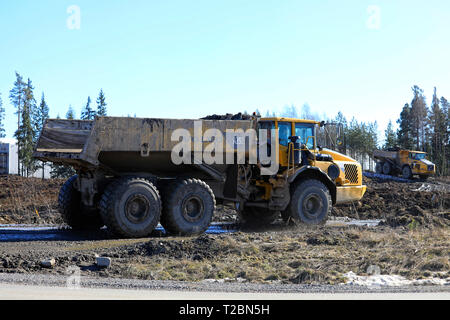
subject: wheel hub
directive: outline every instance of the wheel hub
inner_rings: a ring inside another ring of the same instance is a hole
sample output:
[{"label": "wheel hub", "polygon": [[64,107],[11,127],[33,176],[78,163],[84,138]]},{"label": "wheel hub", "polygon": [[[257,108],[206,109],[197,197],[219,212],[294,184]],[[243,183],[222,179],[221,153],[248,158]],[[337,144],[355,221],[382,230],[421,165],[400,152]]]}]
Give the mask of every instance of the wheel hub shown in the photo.
[{"label": "wheel hub", "polygon": [[150,211],[150,204],[146,197],[140,194],[136,194],[138,195],[134,195],[128,199],[125,205],[125,210],[127,219],[131,222],[135,223],[139,223],[145,220],[148,215],[149,215]]},{"label": "wheel hub", "polygon": [[323,206],[321,199],[317,194],[310,194],[304,199],[303,206],[303,210],[305,214],[311,218],[315,218],[315,217],[319,216]]},{"label": "wheel hub", "polygon": [[182,212],[183,216],[187,221],[194,222],[200,220],[203,215],[204,209],[203,201],[198,197],[194,196],[191,196],[186,198],[183,202],[182,207]]}]

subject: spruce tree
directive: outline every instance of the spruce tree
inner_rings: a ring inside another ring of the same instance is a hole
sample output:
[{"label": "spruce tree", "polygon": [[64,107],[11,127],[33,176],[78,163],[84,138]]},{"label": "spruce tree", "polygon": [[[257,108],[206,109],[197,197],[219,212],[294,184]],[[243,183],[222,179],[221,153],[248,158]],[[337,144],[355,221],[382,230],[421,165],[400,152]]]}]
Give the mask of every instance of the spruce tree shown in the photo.
[{"label": "spruce tree", "polygon": [[66,119],[68,119],[72,120],[76,118],[75,113],[72,107],[73,106],[69,106],[69,108],[66,114]]},{"label": "spruce tree", "polygon": [[411,119],[412,129],[415,145],[416,150],[425,150],[426,140],[426,133],[427,115],[428,113],[425,97],[422,89],[415,85],[412,89],[414,95],[413,99],[411,103]]},{"label": "spruce tree", "polygon": [[84,120],[92,120],[95,118],[96,112],[92,109],[90,105],[91,103],[91,99],[92,98],[88,97],[86,105],[82,111],[81,115],[81,119]]},{"label": "spruce tree", "polygon": [[106,116],[107,114],[106,106],[107,106],[106,102],[105,101],[105,97],[102,89],[101,88],[99,95],[96,102],[97,102],[97,115],[100,116]]},{"label": "spruce tree", "polygon": [[390,120],[385,131],[385,141],[384,148],[386,149],[395,147],[397,144],[397,137],[395,132],[393,129],[393,125],[391,120]]},{"label": "spruce tree", "polygon": [[21,116],[21,122],[17,131],[16,131],[14,136],[17,138],[19,150],[18,154],[19,160],[22,164],[22,174],[27,176],[31,173],[35,171],[36,160],[33,159],[32,155],[34,147],[34,138],[35,134],[34,129],[32,123],[32,116],[35,106],[36,102],[33,95],[33,87],[30,79],[29,78],[24,90],[24,97]]},{"label": "spruce tree", "polygon": [[[33,124],[35,131],[34,144],[36,145],[37,141],[46,121],[49,117],[49,108],[45,100],[45,97],[43,92],[42,94],[41,101],[39,105],[35,110],[33,120]],[[42,179],[44,179],[44,175],[45,171],[44,164],[42,161],[41,164],[37,166],[38,168],[42,169]]]},{"label": "spruce tree", "polygon": [[[9,97],[10,99],[11,104],[16,108],[16,113],[18,117],[17,124],[17,131],[20,128],[22,111],[25,98],[24,99],[25,92],[25,88],[26,84],[25,84],[21,75],[17,72],[15,72],[16,77],[16,81],[14,82],[14,86],[10,91]],[[18,173],[16,174],[20,175],[20,159],[19,159],[17,164],[18,168]],[[20,154],[20,146],[18,143],[18,151]]]},{"label": "spruce tree", "polygon": [[409,104],[405,104],[400,114],[400,116],[397,122],[399,124],[399,128],[397,132],[397,142],[401,148],[408,149],[413,149],[413,140],[412,119],[411,108]]}]

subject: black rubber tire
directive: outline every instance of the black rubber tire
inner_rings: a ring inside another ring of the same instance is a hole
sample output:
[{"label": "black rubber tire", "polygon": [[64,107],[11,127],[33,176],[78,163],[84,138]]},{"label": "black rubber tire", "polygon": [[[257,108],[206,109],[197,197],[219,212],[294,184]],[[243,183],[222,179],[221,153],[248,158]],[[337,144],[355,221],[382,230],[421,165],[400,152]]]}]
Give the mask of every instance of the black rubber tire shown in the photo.
[{"label": "black rubber tire", "polygon": [[160,195],[156,187],[147,179],[136,177],[126,177],[114,181],[107,186],[102,196],[100,203],[100,213],[107,227],[113,234],[129,238],[147,237],[155,228],[158,224],[161,214],[161,208],[162,208]]},{"label": "black rubber tire", "polygon": [[383,163],[381,162],[377,162],[375,168],[376,173],[378,174],[382,174],[383,172]]},{"label": "black rubber tire", "polygon": [[[321,182],[315,179],[310,179],[299,182],[294,186],[290,203],[287,211],[293,219],[309,225],[320,225],[325,223],[329,214],[330,214],[332,206],[332,201],[330,193],[327,187]],[[315,212],[308,213],[308,208]]]},{"label": "black rubber tire", "polygon": [[412,173],[411,169],[409,165],[405,165],[404,167],[403,165],[402,172],[402,177],[405,179],[411,179],[412,177]]},{"label": "black rubber tire", "polygon": [[76,174],[67,180],[63,185],[60,190],[58,198],[58,204],[59,210],[65,223],[69,225],[74,230],[96,230],[101,228],[104,224],[99,211],[97,210],[88,210],[82,207],[81,200],[81,193],[74,188],[74,183],[77,178]]},{"label": "black rubber tire", "polygon": [[270,210],[266,208],[254,207],[244,207],[243,211],[239,212],[239,217],[242,222],[247,225],[252,225],[259,226],[271,224],[273,222],[281,215],[279,211]]},{"label": "black rubber tire", "polygon": [[204,181],[197,179],[187,179],[183,180],[178,180],[169,184],[164,188],[163,197],[163,209],[160,223],[168,234],[185,236],[201,234],[205,232],[210,225],[215,209],[216,202],[214,194],[211,189]]},{"label": "black rubber tire", "polygon": [[388,162],[384,162],[383,167],[383,174],[388,175],[390,175],[392,172],[392,167],[390,163]]}]

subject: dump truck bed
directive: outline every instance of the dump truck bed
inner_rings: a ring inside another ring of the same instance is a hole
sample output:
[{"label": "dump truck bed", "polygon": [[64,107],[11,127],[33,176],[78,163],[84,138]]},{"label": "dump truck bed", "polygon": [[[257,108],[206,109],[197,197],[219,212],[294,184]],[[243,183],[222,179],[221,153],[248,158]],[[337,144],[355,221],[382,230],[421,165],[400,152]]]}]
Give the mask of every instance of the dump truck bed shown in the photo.
[{"label": "dump truck bed", "polygon": [[380,159],[387,159],[396,160],[398,157],[398,152],[394,151],[375,150],[374,149],[373,155],[375,159],[379,158]]},{"label": "dump truck bed", "polygon": [[[72,166],[79,169],[90,169],[100,166],[119,171],[146,171],[169,172],[182,170],[182,166],[175,166],[169,157],[173,148],[179,141],[171,141],[172,132],[177,129],[186,129],[194,138],[194,121],[201,121],[202,127],[202,133],[209,128],[217,129],[225,135],[226,129],[241,129],[245,131],[251,128],[256,128],[256,120],[213,120],[179,119],[137,118],[125,117],[98,117],[94,120],[72,120],[50,119],[45,123],[34,152],[33,156],[39,160]],[[203,143],[210,143],[204,140]]]}]

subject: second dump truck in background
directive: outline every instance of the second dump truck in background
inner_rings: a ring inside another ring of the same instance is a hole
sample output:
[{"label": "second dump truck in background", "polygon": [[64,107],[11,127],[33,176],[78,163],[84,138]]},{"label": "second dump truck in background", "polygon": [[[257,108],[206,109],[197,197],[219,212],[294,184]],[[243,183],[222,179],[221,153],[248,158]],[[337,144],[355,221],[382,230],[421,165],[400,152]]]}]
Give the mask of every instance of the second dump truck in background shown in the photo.
[{"label": "second dump truck in background", "polygon": [[418,175],[420,178],[425,179],[431,175],[434,175],[436,171],[435,164],[426,159],[426,152],[407,150],[397,148],[393,148],[386,150],[376,150],[372,153],[377,162],[376,165],[376,172],[381,174],[390,175],[401,174],[404,179],[411,179],[414,175]]},{"label": "second dump truck in background", "polygon": [[[243,220],[249,223],[269,223],[281,215],[285,219],[293,219],[308,224],[320,224],[325,222],[333,204],[359,200],[364,195],[366,188],[362,183],[361,165],[351,158],[337,152],[319,147],[316,141],[316,129],[324,124],[316,121],[284,118],[262,118],[254,116],[245,118],[165,119],[118,117],[98,117],[94,120],[67,120],[55,119],[47,120],[42,131],[33,156],[39,160],[72,166],[78,173],[66,181],[59,194],[59,207],[65,221],[74,229],[99,228],[106,224],[109,230],[122,237],[141,237],[149,235],[159,222],[169,234],[186,235],[203,233],[210,225],[216,204],[230,205],[238,211]],[[201,146],[206,147],[212,142],[203,135],[209,128],[224,133],[228,130],[256,131],[267,129],[271,132],[278,132],[278,170],[269,176],[261,174],[264,167],[258,159],[257,163],[249,163],[249,154],[245,153],[245,160],[238,163],[208,164],[203,161],[198,162],[175,164],[170,156],[177,141],[172,141],[172,135],[177,128],[195,136],[196,121],[201,123]]]}]

